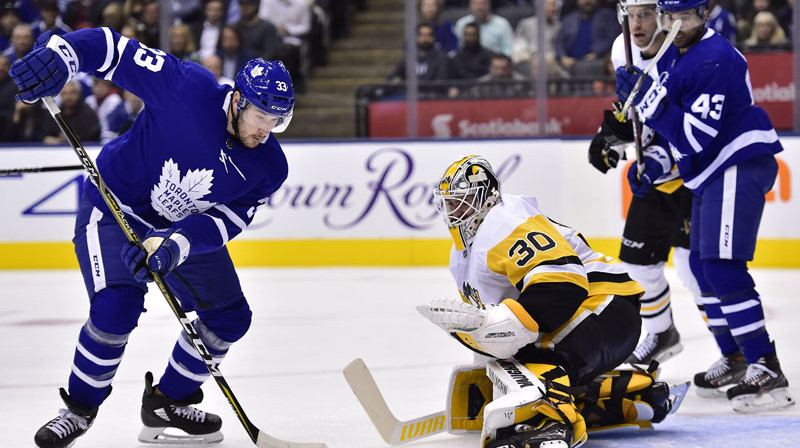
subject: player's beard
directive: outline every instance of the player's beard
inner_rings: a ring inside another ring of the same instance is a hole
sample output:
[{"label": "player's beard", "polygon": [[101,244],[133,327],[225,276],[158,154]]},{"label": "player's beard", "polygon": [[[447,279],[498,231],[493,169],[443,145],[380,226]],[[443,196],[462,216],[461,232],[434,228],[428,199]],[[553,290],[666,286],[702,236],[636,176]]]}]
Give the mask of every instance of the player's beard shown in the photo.
[{"label": "player's beard", "polygon": [[706,30],[706,23],[705,21],[696,27],[690,30],[685,31],[680,31],[672,44],[680,50],[686,51],[701,40]]}]

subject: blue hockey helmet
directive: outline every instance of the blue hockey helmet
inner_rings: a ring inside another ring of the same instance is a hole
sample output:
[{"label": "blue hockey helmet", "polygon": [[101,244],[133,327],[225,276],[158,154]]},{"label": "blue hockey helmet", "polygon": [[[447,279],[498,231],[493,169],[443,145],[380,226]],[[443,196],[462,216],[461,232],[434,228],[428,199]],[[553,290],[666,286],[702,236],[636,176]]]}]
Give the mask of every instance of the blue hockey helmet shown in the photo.
[{"label": "blue hockey helmet", "polygon": [[705,6],[707,7],[709,3],[709,0],[658,0],[658,6],[661,11],[670,12],[683,11],[700,8]]},{"label": "blue hockey helmet", "polygon": [[281,61],[266,61],[261,58],[256,58],[249,61],[236,75],[234,87],[240,91],[241,97],[237,105],[237,112],[241,114],[247,105],[251,104],[269,115],[279,117],[278,123],[271,132],[277,133],[283,132],[291,120],[295,101],[290,74]]}]

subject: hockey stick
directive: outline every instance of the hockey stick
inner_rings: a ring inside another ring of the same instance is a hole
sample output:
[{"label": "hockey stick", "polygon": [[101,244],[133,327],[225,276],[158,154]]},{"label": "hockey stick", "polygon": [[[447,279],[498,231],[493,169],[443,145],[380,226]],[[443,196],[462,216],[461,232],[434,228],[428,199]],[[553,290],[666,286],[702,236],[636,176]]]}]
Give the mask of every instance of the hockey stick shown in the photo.
[{"label": "hockey stick", "polygon": [[[290,442],[275,438],[258,429],[249,419],[221,372],[176,298],[168,286],[157,273],[152,273],[155,282],[180,323],[184,331],[201,357],[253,442],[259,448],[327,448],[324,443],[312,443]],[[103,181],[97,168],[80,142],[63,117],[58,106],[51,97],[44,97],[42,100],[61,131],[63,132],[85,169],[100,192],[109,209],[113,211],[117,221],[130,242],[141,245],[141,240],[130,225],[113,194]]]},{"label": "hockey stick", "polygon": [[633,88],[625,102],[623,107],[619,113],[618,119],[625,116],[631,104],[633,99],[640,90],[645,78],[651,70],[655,67],[657,63],[666,52],[674,40],[680,29],[682,23],[680,19],[677,19],[672,26],[664,41],[657,52],[635,84]]},{"label": "hockey stick", "polygon": [[[637,111],[634,109],[631,113],[633,125],[633,134],[636,153],[637,175],[637,179],[640,178],[644,170],[643,145],[641,135],[642,128]],[[625,65],[626,69],[629,73],[633,71],[633,60],[631,38],[629,23],[629,15],[626,6],[623,16],[622,31],[626,62]]]},{"label": "hockey stick", "polygon": [[32,167],[22,168],[0,169],[0,176],[12,176],[22,174],[31,173],[50,172],[61,171],[82,170],[84,167],[81,165],[67,165],[65,166]]},{"label": "hockey stick", "polygon": [[368,368],[362,359],[356,358],[342,370],[346,380],[375,427],[385,442],[391,445],[399,445],[414,441],[447,431],[446,421],[447,417],[446,411],[441,411],[410,420],[404,421],[398,420],[389,408]]}]

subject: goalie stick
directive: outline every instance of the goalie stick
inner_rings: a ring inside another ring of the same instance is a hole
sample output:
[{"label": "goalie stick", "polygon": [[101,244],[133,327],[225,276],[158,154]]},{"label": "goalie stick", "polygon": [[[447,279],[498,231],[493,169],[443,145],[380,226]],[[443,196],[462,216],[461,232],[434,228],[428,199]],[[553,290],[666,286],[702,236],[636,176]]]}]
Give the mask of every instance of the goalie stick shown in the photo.
[{"label": "goalie stick", "polygon": [[375,427],[385,442],[390,445],[399,445],[419,440],[447,430],[446,420],[447,416],[446,411],[437,412],[414,419],[403,421],[398,420],[389,408],[368,368],[362,359],[356,358],[342,370],[346,380]]},{"label": "goalie stick", "polygon": [[[254,444],[260,448],[328,448],[324,443],[307,443],[286,441],[273,437],[257,428],[249,419],[221,372],[176,298],[168,286],[157,273],[152,273],[154,280],[185,332],[228,401]],[[41,99],[54,120],[65,136],[109,208],[113,212],[116,219],[123,231],[131,242],[141,246],[141,240],[130,225],[114,196],[101,177],[94,163],[74,133],[61,114],[60,109],[51,97],[45,97]]]},{"label": "goalie stick", "polygon": [[[447,431],[446,419],[448,414],[444,410],[413,419],[404,421],[398,420],[389,408],[372,375],[364,362],[361,358],[357,358],[344,368],[343,373],[346,380],[375,427],[386,443],[390,445],[399,445],[418,440]],[[674,414],[679,408],[690,386],[689,381],[679,384],[669,385],[669,394],[670,408],[667,414]],[[652,425],[641,426],[634,422],[615,425],[605,428],[592,428],[587,432],[613,432],[621,430],[644,429],[652,429]]]}]

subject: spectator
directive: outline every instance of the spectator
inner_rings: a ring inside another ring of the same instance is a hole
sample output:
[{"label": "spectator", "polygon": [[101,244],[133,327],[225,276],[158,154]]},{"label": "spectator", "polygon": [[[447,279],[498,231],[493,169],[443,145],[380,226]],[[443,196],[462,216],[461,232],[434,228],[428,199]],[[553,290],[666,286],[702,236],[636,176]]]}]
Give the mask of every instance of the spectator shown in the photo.
[{"label": "spectator", "polygon": [[480,28],[477,23],[473,22],[465,25],[462,38],[463,42],[462,48],[455,53],[451,58],[453,77],[457,79],[476,79],[487,74],[493,57],[494,53],[480,45]]},{"label": "spectator", "polygon": [[291,75],[295,93],[301,93],[305,91],[305,78],[311,69],[308,64],[309,58],[309,35],[311,28],[311,8],[306,0],[260,0],[259,17],[273,24],[276,28],[279,41],[277,49],[276,58],[283,62]]},{"label": "spectator", "polygon": [[774,50],[785,50],[790,47],[790,43],[786,36],[784,31],[780,26],[775,16],[770,11],[761,11],[755,15],[751,36],[742,43],[743,51],[749,52],[753,51]]},{"label": "spectator", "polygon": [[135,24],[141,22],[142,17],[145,3],[148,0],[125,0],[123,8],[124,14],[128,21]]},{"label": "spectator", "polygon": [[202,23],[204,18],[204,10],[202,0],[171,0],[172,12],[171,23],[180,23],[190,27],[198,25]]},{"label": "spectator", "polygon": [[4,51],[10,46],[11,40],[11,35],[14,29],[20,22],[19,14],[12,1],[5,1],[0,8],[0,52]]},{"label": "spectator", "polygon": [[60,16],[58,5],[56,0],[45,0],[41,5],[40,16],[41,14],[41,19],[32,25],[32,29],[34,41],[42,34],[51,29],[56,34],[63,34],[72,31],[70,27],[65,24]]},{"label": "spectator", "polygon": [[[510,56],[512,52],[513,38],[513,30],[507,19],[492,13],[488,0],[470,0],[469,6],[470,14],[461,18],[456,22],[454,31],[459,38],[463,38],[463,30],[467,23],[475,22],[479,24],[480,28],[481,44],[486,48],[497,53],[502,53]],[[459,46],[463,46],[463,41],[459,41]]]},{"label": "spectator", "polygon": [[125,37],[140,40],[138,33],[137,28],[135,24],[130,22],[123,25],[120,31],[120,34]]},{"label": "spectator", "polygon": [[510,57],[504,54],[496,53],[492,58],[488,74],[478,78],[478,84],[474,86],[470,89],[471,96],[479,98],[503,98],[522,97],[529,96],[530,92],[530,83],[526,82],[526,77],[513,69],[513,64]]},{"label": "spectator", "polygon": [[578,0],[578,9],[564,16],[562,20],[562,26],[557,36],[555,46],[557,62],[574,77],[601,77],[605,70],[605,58],[608,54],[615,38],[621,31],[615,12],[607,8],[598,8],[598,0]]},{"label": "spectator", "polygon": [[764,11],[771,12],[775,17],[783,30],[785,35],[788,35],[791,28],[791,8],[787,5],[785,1],[777,0],[753,0],[748,3],[743,12],[741,17],[737,22],[738,35],[740,40],[746,39],[752,35],[754,19],[758,13]]},{"label": "spectator", "polygon": [[202,59],[202,65],[207,69],[214,75],[216,79],[219,84],[226,84],[232,86],[234,85],[234,79],[224,76],[222,70],[222,60],[217,54],[213,54]]},{"label": "spectator", "polygon": [[[444,50],[440,49],[435,46],[435,33],[433,25],[425,23],[417,25],[417,57],[416,73],[420,81],[431,81],[451,79],[450,62]],[[400,82],[406,79],[406,60],[404,56],[398,63],[395,69],[389,77],[389,82]]]},{"label": "spectator", "polygon": [[176,23],[169,28],[169,52],[183,61],[187,61],[198,62],[199,60],[195,43],[190,29],[186,24]]},{"label": "spectator", "polygon": [[241,35],[238,27],[231,25],[225,25],[222,30],[220,40],[220,48],[217,53],[222,61],[222,75],[228,78],[234,79],[239,70],[253,57],[250,52],[243,49]]},{"label": "spectator", "polygon": [[736,21],[732,13],[720,5],[718,0],[709,0],[709,11],[708,27],[724,37],[734,45],[737,43],[737,34]]},{"label": "spectator", "polygon": [[4,142],[11,141],[12,124],[15,107],[15,96],[17,92],[16,86],[9,76],[8,71],[10,67],[10,60],[5,56],[0,55],[0,142]]},{"label": "spectator", "polygon": [[140,42],[151,48],[160,48],[160,8],[158,0],[146,0],[142,6],[141,19],[137,24],[137,34],[140,38]]},{"label": "spectator", "polygon": [[136,118],[144,108],[144,103],[139,97],[128,91],[122,92],[122,100],[118,105],[108,116],[108,123],[109,131],[114,133],[115,137],[121,135],[129,129]]},{"label": "spectator", "polygon": [[43,110],[41,103],[30,105],[18,100],[14,105],[13,125],[10,131],[9,141],[24,142],[41,142],[43,137],[42,126],[44,115],[48,113]]},{"label": "spectator", "polygon": [[199,48],[198,52],[201,59],[202,60],[216,53],[217,48],[224,23],[225,6],[223,0],[208,0],[205,5],[205,19],[200,29],[195,31],[196,40],[198,43]]},{"label": "spectator", "polygon": [[[70,125],[78,139],[83,142],[92,142],[99,141],[101,132],[100,125],[97,114],[84,101],[81,95],[81,87],[78,81],[72,80],[67,82],[59,95],[61,102],[61,113],[64,118]],[[46,144],[67,144],[66,138],[57,125],[54,120],[45,120],[42,126],[44,133],[43,142]]]},{"label": "spectator", "polygon": [[103,26],[111,28],[118,32],[119,32],[126,23],[126,18],[123,6],[119,3],[109,3],[104,9],[102,14],[103,18]]},{"label": "spectator", "polygon": [[97,78],[93,78],[92,90],[92,94],[86,98],[86,104],[96,112],[100,125],[101,132],[100,137],[101,144],[105,144],[117,136],[116,132],[110,130],[108,118],[111,113],[122,103],[122,98],[117,92],[116,88],[110,81]]},{"label": "spectator", "polygon": [[99,26],[103,20],[102,14],[104,7],[112,0],[74,0],[66,5],[62,17],[64,21],[70,28],[74,30],[91,27]]},{"label": "spectator", "polygon": [[446,53],[451,54],[458,50],[458,38],[454,32],[453,27],[453,23],[449,20],[442,19],[442,0],[420,0],[419,5],[419,23],[428,23],[433,24],[436,38],[436,42]]},{"label": "spectator", "polygon": [[[530,64],[530,60],[537,57],[538,45],[538,24],[539,18],[535,16],[522,19],[517,25],[513,42],[512,59],[515,65]],[[560,26],[559,18],[557,12],[557,0],[545,0],[545,12],[544,49],[548,65],[555,64],[555,46],[554,42]]]},{"label": "spectator", "polygon": [[7,56],[13,65],[13,62],[22,57],[32,50],[35,41],[33,35],[30,25],[23,23],[19,23],[14,29],[11,36],[11,45],[3,53],[3,55]]},{"label": "spectator", "polygon": [[277,59],[279,39],[275,25],[258,17],[259,7],[259,0],[239,0],[239,6],[241,13],[241,20],[235,24],[240,32],[242,48],[257,57],[261,57],[267,60],[273,60]]}]

